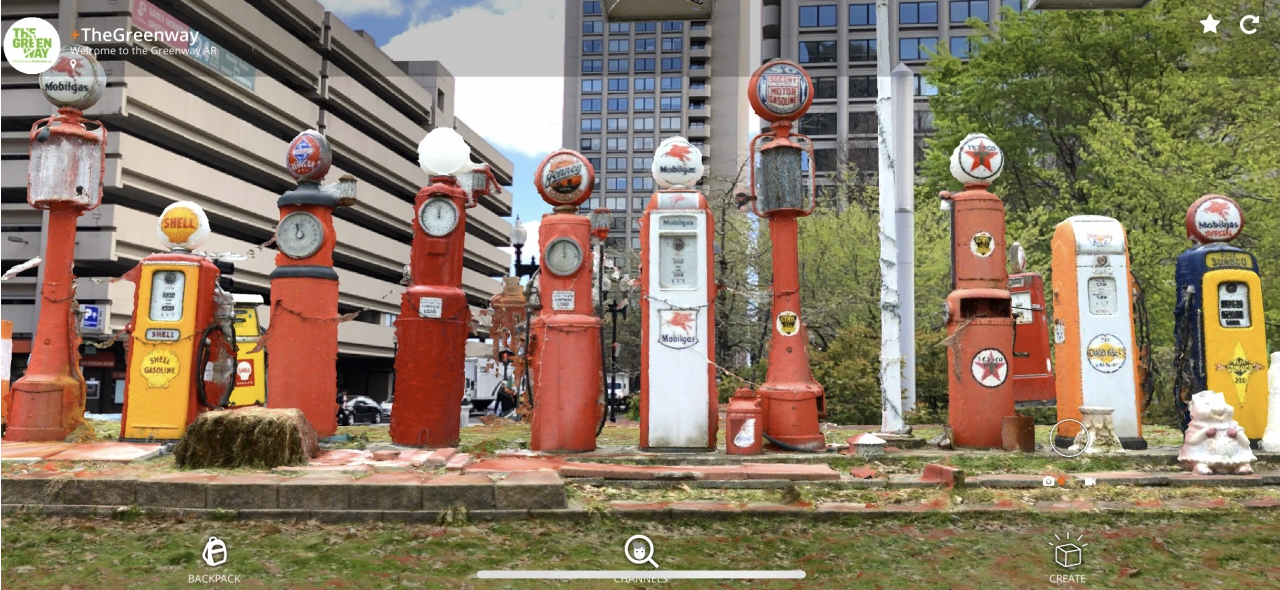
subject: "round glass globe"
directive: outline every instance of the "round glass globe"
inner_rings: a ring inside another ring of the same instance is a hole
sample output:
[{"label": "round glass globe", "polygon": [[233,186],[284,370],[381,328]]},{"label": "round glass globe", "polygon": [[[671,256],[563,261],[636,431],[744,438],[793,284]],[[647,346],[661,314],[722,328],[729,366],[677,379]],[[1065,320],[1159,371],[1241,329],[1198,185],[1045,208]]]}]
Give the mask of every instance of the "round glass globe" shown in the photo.
[{"label": "round glass globe", "polygon": [[419,145],[418,149],[420,166],[428,175],[452,175],[458,173],[462,168],[470,166],[470,149],[461,135],[451,128],[440,127],[433,130],[427,134]]}]

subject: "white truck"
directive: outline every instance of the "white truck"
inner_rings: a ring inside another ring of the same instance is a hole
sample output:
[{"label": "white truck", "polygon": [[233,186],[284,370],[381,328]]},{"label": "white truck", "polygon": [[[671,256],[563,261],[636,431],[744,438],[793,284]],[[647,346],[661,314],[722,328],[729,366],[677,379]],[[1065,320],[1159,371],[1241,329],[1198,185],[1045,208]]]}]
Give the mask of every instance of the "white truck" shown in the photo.
[{"label": "white truck", "polygon": [[488,358],[482,357],[470,357],[465,360],[465,380],[464,399],[469,400],[475,411],[483,411],[489,408],[497,398],[502,380],[502,368],[500,364]]}]

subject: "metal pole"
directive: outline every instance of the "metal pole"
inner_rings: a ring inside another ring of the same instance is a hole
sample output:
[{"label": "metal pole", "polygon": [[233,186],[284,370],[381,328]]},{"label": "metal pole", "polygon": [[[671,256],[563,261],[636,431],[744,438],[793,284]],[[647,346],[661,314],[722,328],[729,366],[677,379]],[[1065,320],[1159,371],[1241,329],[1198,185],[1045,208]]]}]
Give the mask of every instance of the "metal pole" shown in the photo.
[{"label": "metal pole", "polygon": [[912,84],[912,70],[900,62],[891,74],[892,116],[893,151],[898,249],[899,313],[901,321],[900,346],[902,362],[903,411],[912,411],[916,403],[915,279],[914,212],[914,114]]},{"label": "metal pole", "polygon": [[890,65],[889,0],[877,0],[877,101],[879,182],[881,298],[881,336],[880,377],[882,404],[882,433],[902,433],[905,427],[902,415],[902,358],[900,344],[898,277],[898,249],[894,216],[896,211],[894,163],[892,159],[894,138],[891,123],[892,110],[890,80]]}]

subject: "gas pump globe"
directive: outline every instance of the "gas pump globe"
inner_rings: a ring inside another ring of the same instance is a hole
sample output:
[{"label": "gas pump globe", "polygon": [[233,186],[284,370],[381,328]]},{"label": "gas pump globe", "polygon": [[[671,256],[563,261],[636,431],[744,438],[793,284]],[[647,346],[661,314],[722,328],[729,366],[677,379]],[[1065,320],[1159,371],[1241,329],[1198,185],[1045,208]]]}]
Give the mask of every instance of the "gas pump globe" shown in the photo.
[{"label": "gas pump globe", "polygon": [[40,75],[40,85],[47,99],[59,108],[57,115],[35,122],[31,131],[28,203],[38,209],[50,209],[62,205],[87,211],[96,208],[101,202],[105,165],[106,131],[99,121],[82,119],[82,110],[91,107],[100,99],[105,83],[105,71],[87,48],[71,46],[63,50],[56,65]]}]

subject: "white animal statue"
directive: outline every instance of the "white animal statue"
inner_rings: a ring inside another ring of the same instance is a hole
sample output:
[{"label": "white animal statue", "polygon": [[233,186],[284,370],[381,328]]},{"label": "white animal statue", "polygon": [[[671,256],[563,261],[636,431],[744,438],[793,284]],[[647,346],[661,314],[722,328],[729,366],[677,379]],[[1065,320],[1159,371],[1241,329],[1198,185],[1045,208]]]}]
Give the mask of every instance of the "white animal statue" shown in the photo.
[{"label": "white animal statue", "polygon": [[1268,401],[1269,406],[1267,426],[1259,446],[1263,451],[1272,452],[1280,452],[1280,352],[1274,352],[1271,357],[1268,375],[1269,396]]},{"label": "white animal statue", "polygon": [[1185,433],[1184,444],[1179,455],[1179,461],[1197,475],[1230,474],[1247,475],[1253,473],[1250,463],[1257,459],[1250,449],[1248,439],[1243,430],[1233,418],[1234,408],[1226,403],[1223,393],[1206,390],[1194,395],[1189,406],[1191,421]]}]

